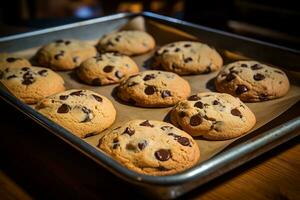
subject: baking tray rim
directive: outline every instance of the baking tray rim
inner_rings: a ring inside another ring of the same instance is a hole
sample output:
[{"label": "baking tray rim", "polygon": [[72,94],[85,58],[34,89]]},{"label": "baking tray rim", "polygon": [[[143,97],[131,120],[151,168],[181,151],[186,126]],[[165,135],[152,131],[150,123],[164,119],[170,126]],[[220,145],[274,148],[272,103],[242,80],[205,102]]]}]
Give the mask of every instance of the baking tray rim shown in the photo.
[{"label": "baking tray rim", "polygon": [[[183,172],[177,174],[166,176],[151,176],[137,173],[126,168],[110,157],[71,133],[59,125],[53,122],[27,105],[22,102],[14,96],[1,83],[0,94],[4,100],[41,125],[51,132],[88,156],[118,176],[130,182],[141,184],[162,186],[179,185],[183,183],[190,182],[202,178],[203,181],[197,184],[202,184],[230,170],[235,168],[268,150],[298,135],[299,134],[287,135],[300,127],[300,116],[263,133],[254,140],[250,140],[235,146],[230,149],[223,151],[215,156]],[[75,27],[88,25],[101,22],[124,18],[132,18],[138,16],[142,16],[156,21],[187,26],[237,38],[272,47],[299,54],[300,51],[246,37],[202,26],[176,19],[148,12],[141,13],[121,13],[70,24],[14,35],[0,38],[0,42],[2,42],[40,35],[50,32],[59,31]],[[243,159],[243,157],[254,152],[257,151],[256,153]],[[226,169],[223,167],[230,164]],[[283,140],[284,136],[288,136]],[[267,146],[268,143],[272,145]],[[261,149],[261,151],[256,150]],[[236,163],[231,162],[236,161]]]}]

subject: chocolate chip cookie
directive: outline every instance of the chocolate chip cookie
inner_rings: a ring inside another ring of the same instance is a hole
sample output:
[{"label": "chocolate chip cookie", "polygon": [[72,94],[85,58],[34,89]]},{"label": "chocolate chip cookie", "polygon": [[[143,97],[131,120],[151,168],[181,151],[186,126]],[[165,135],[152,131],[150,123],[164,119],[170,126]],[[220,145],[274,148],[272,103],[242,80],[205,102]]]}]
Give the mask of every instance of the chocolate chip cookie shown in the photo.
[{"label": "chocolate chip cookie", "polygon": [[139,72],[139,69],[137,65],[130,57],[116,53],[104,53],[96,57],[90,58],[83,62],[80,66],[77,71],[78,77],[84,82],[89,84],[98,86],[116,83],[120,82],[126,78],[131,75]]},{"label": "chocolate chip cookie", "polygon": [[23,58],[21,58],[12,54],[4,53],[0,53],[0,69],[3,68],[1,69],[16,67],[24,67],[31,66],[31,64],[27,59]]},{"label": "chocolate chip cookie", "polygon": [[91,57],[96,56],[97,52],[95,47],[83,41],[75,40],[56,40],[56,41],[48,44],[41,48],[37,53],[35,57],[37,61],[41,66],[50,68],[54,70],[71,70],[77,67],[85,60]]},{"label": "chocolate chip cookie", "polygon": [[84,138],[95,135],[99,133],[105,129],[111,126],[114,121],[116,117],[116,111],[113,105],[110,100],[103,96],[97,93],[87,90],[83,90],[73,89],[64,92],[53,95],[42,100],[37,104],[35,108],[41,113],[50,119],[59,124],[68,130],[75,135],[81,138]]},{"label": "chocolate chip cookie", "polygon": [[171,122],[175,125],[193,136],[202,136],[207,139],[214,140],[224,140],[234,138],[242,135],[250,130],[255,125],[256,121],[255,115],[252,112],[246,105],[237,98],[225,93],[203,92],[205,93],[200,93],[190,96],[187,100],[181,101],[171,110]]},{"label": "chocolate chip cookie", "polygon": [[174,174],[185,170],[193,166],[198,162],[200,155],[199,148],[191,136],[168,123],[159,121],[149,120],[132,120],[113,130],[100,139],[98,147],[111,156],[126,167],[139,173],[150,175],[160,175],[158,176]]},{"label": "chocolate chip cookie", "polygon": [[168,44],[162,47],[156,51],[155,56],[155,65],[167,71],[174,72],[181,75],[194,74],[200,74],[212,72],[220,69],[223,63],[222,57],[220,56],[218,52],[207,45],[199,42],[185,41],[179,41],[181,42],[176,42]]},{"label": "chocolate chip cookie", "polygon": [[189,96],[191,89],[189,83],[185,80],[176,74],[171,72],[158,71],[154,70],[147,71],[141,72],[139,74],[133,75],[127,79],[121,82],[117,93],[120,98],[125,101],[137,106],[146,107],[166,107],[171,106],[175,104],[179,101],[185,99]]},{"label": "chocolate chip cookie", "polygon": [[97,49],[101,52],[103,51],[114,52],[118,52],[122,54],[131,56],[145,53],[155,48],[155,41],[153,37],[149,34],[145,32],[141,31],[133,30],[129,30],[131,31],[126,31],[114,32],[104,36],[101,38],[97,45]]},{"label": "chocolate chip cookie", "polygon": [[28,104],[34,104],[43,98],[50,95],[60,92],[64,91],[64,81],[61,76],[56,73],[50,69],[45,68],[28,66],[29,67],[11,67],[3,69],[0,69],[0,81],[17,97],[23,101]]},{"label": "chocolate chip cookie", "polygon": [[281,97],[287,93],[289,89],[289,81],[286,75],[282,70],[265,65],[256,61],[238,61],[226,65],[218,75],[215,80],[215,84],[218,91],[228,93],[234,96],[239,97],[242,101],[247,102],[253,102],[264,101]]}]

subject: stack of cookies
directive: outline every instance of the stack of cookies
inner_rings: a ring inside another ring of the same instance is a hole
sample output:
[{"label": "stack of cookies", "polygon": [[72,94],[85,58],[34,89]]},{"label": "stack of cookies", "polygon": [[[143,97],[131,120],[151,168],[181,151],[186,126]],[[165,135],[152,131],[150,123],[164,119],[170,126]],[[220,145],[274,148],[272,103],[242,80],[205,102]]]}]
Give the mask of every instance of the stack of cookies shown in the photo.
[{"label": "stack of cookies", "polygon": [[[153,109],[158,108],[169,107],[170,120],[166,122],[149,119],[136,119],[126,122],[104,134],[99,141],[98,147],[126,167],[136,172],[151,175],[168,175],[181,172],[192,167],[197,164],[200,158],[199,147],[193,137],[197,136],[209,140],[225,140],[238,137],[250,131],[256,123],[256,117],[244,102],[259,102],[274,99],[284,96],[289,91],[289,81],[286,75],[282,70],[254,61],[239,61],[223,65],[223,60],[220,54],[213,48],[206,44],[194,41],[179,41],[167,44],[157,49],[153,56],[152,69],[140,72],[139,67],[131,57],[144,54],[154,50],[156,44],[154,38],[146,32],[138,31],[120,31],[104,35],[95,46],[80,40],[62,39],[47,44],[38,50],[34,58],[38,66],[32,66],[28,60],[9,54],[0,54],[0,80],[13,94],[26,103],[35,105],[35,109],[50,119],[61,125],[75,135],[81,138],[91,137],[98,134],[112,126],[118,114],[112,102],[105,96],[92,91],[80,88],[65,90],[63,78],[56,71],[68,71],[73,70],[80,81],[85,84],[96,87],[113,84],[117,84],[116,89],[117,98],[128,106],[135,106]],[[191,87],[189,83],[182,75],[195,75],[212,73],[219,71],[215,79],[215,84],[217,91],[191,93]]]}]

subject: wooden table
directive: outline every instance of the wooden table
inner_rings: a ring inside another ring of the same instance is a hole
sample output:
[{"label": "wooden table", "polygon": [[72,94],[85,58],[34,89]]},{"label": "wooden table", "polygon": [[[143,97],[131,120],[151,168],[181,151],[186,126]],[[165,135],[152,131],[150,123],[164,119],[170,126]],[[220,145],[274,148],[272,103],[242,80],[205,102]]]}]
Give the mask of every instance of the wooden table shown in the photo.
[{"label": "wooden table", "polygon": [[[89,159],[83,156],[77,151],[60,140],[55,136],[38,126],[32,121],[1,100],[0,101],[1,118],[0,161],[0,199],[65,199],[145,199],[136,190],[105,170]],[[300,137],[297,137],[240,167],[185,195],[180,199],[207,199],[211,200],[234,199],[257,199],[255,200],[280,199],[285,200],[300,199]],[[280,117],[271,123],[278,124],[284,119],[291,118],[300,115],[299,103],[291,108],[293,112]]]}]

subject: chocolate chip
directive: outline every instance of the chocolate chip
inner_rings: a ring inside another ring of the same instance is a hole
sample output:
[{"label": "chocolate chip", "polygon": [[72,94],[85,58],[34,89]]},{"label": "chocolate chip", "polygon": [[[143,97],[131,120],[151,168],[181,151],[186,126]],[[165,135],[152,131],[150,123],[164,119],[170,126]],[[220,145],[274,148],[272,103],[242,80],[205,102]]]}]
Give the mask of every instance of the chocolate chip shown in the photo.
[{"label": "chocolate chip", "polygon": [[10,63],[13,62],[14,62],[19,59],[11,57],[10,57],[5,60]]},{"label": "chocolate chip", "polygon": [[229,82],[235,79],[236,77],[233,73],[229,73],[226,77],[225,81],[226,80],[228,82]]},{"label": "chocolate chip", "polygon": [[169,136],[173,136],[175,140],[176,140],[182,136],[177,135],[173,133],[168,133]]},{"label": "chocolate chip", "polygon": [[123,134],[129,134],[127,135],[132,136],[135,132],[136,131],[132,128],[128,127],[126,127],[125,132],[124,130]]},{"label": "chocolate chip", "polygon": [[204,72],[203,70],[203,74],[207,74],[211,72],[212,71],[210,66],[207,66],[205,70]]},{"label": "chocolate chip", "polygon": [[65,100],[70,96],[66,95],[60,95],[59,98],[61,100]]},{"label": "chocolate chip", "polygon": [[104,67],[103,70],[103,71],[107,73],[112,72],[114,67],[109,65],[108,65]]},{"label": "chocolate chip", "polygon": [[95,56],[94,59],[96,59],[96,62],[102,61],[103,60],[101,55],[97,55],[99,56]]},{"label": "chocolate chip", "polygon": [[163,126],[160,128],[164,131],[173,129],[173,127],[171,126]]},{"label": "chocolate chip", "polygon": [[153,127],[155,126],[151,124],[150,124],[149,120],[145,120],[144,122],[140,123],[140,126]]},{"label": "chocolate chip", "polygon": [[163,90],[161,93],[161,97],[164,98],[172,96],[170,91],[168,90]]},{"label": "chocolate chip", "polygon": [[66,41],[64,42],[66,46],[67,45],[68,45],[72,42],[70,41]]},{"label": "chocolate chip", "polygon": [[202,99],[196,95],[193,95],[187,98],[189,99],[187,100],[192,101],[196,101]]},{"label": "chocolate chip", "polygon": [[235,91],[236,94],[239,95],[240,95],[248,91],[249,89],[244,85],[238,85],[238,86]]},{"label": "chocolate chip", "polygon": [[150,79],[155,79],[156,75],[155,77],[155,74],[148,74],[142,79],[145,81],[152,80]]},{"label": "chocolate chip", "polygon": [[204,108],[204,104],[200,101],[199,101],[195,103],[194,106],[195,107],[202,109]]},{"label": "chocolate chip", "polygon": [[62,50],[61,51],[53,57],[57,60],[59,60],[62,56],[63,58],[63,56],[65,52]]},{"label": "chocolate chip", "polygon": [[189,146],[190,144],[190,142],[188,138],[184,137],[179,137],[177,140],[177,142],[184,146]]},{"label": "chocolate chip", "polygon": [[180,51],[180,48],[177,48],[173,51],[178,52]]},{"label": "chocolate chip", "polygon": [[70,111],[71,107],[70,106],[66,104],[63,104],[57,109],[57,113],[68,113]]},{"label": "chocolate chip", "polygon": [[184,47],[185,47],[188,48],[186,47],[191,47],[191,44],[185,44]]},{"label": "chocolate chip", "polygon": [[117,71],[116,70],[115,75],[118,79],[120,79],[124,76],[122,72],[121,71]]},{"label": "chocolate chip", "polygon": [[46,77],[48,73],[46,72],[49,72],[45,69],[43,70],[38,71],[38,74],[45,77],[45,75]]},{"label": "chocolate chip", "polygon": [[99,86],[101,86],[102,85],[101,80],[100,78],[96,78],[92,80],[92,85]]},{"label": "chocolate chip", "polygon": [[73,57],[73,61],[74,63],[78,63],[80,58],[78,56],[74,56],[76,57]]},{"label": "chocolate chip", "polygon": [[78,90],[80,91],[75,91],[69,94],[72,96],[82,96],[83,95],[82,90]]},{"label": "chocolate chip", "polygon": [[195,114],[197,115],[193,115],[190,119],[190,125],[193,126],[197,126],[201,124],[203,120],[202,121],[202,117],[201,114]]},{"label": "chocolate chip", "polygon": [[241,67],[246,68],[248,67],[248,65],[243,63],[242,65],[241,63]]},{"label": "chocolate chip", "polygon": [[8,76],[6,79],[8,80],[14,78],[18,77],[17,76],[13,74],[13,75]]},{"label": "chocolate chip", "polygon": [[137,85],[139,84],[136,82],[129,82],[128,85],[128,87],[131,87]]},{"label": "chocolate chip", "polygon": [[155,152],[155,156],[158,160],[162,161],[166,161],[170,159],[171,157],[171,153],[169,149],[160,149]]},{"label": "chocolate chip", "polygon": [[119,141],[117,138],[114,138],[113,141],[113,149],[115,149],[120,146]]},{"label": "chocolate chip", "polygon": [[218,105],[219,103],[219,101],[215,100],[213,101],[213,105]]},{"label": "chocolate chip", "polygon": [[143,150],[148,144],[146,140],[142,141],[138,143],[138,148],[141,150]]},{"label": "chocolate chip", "polygon": [[188,115],[183,111],[181,111],[178,113],[180,115],[178,116],[182,118]]},{"label": "chocolate chip", "polygon": [[169,50],[168,49],[164,49],[162,53],[163,54],[169,52]]},{"label": "chocolate chip", "polygon": [[95,99],[96,100],[99,102],[102,102],[103,100],[101,97],[93,94],[92,95]]},{"label": "chocolate chip", "polygon": [[237,116],[241,118],[242,118],[242,115],[240,111],[236,108],[234,109],[232,109],[231,112],[232,115]]},{"label": "chocolate chip", "polygon": [[144,94],[150,95],[154,94],[156,92],[156,88],[153,86],[147,86],[144,91],[146,93]]},{"label": "chocolate chip", "polygon": [[265,79],[265,76],[262,74],[258,73],[254,75],[253,78],[254,80],[259,81]]},{"label": "chocolate chip", "polygon": [[135,144],[130,143],[126,144],[126,149],[132,151],[136,151],[136,146],[134,145]]},{"label": "chocolate chip", "polygon": [[194,60],[190,57],[186,58],[185,57],[184,62],[187,63],[192,61]]},{"label": "chocolate chip", "polygon": [[255,64],[251,66],[251,69],[254,70],[258,70],[264,68],[262,66],[258,64]]},{"label": "chocolate chip", "polygon": [[23,79],[22,84],[26,85],[30,85],[31,84],[35,81],[31,72],[29,71],[28,71],[23,75]]},{"label": "chocolate chip", "polygon": [[261,101],[265,101],[269,100],[268,95],[266,94],[261,94],[260,93],[259,98]]},{"label": "chocolate chip", "polygon": [[81,121],[81,122],[85,123],[83,122],[88,122],[92,120],[93,117],[92,112],[93,114],[92,110],[91,110],[88,108],[84,106],[83,108],[82,106],[82,111],[86,114],[85,119]]},{"label": "chocolate chip", "polygon": [[23,66],[22,71],[28,71],[29,69],[29,67],[24,67]]}]

